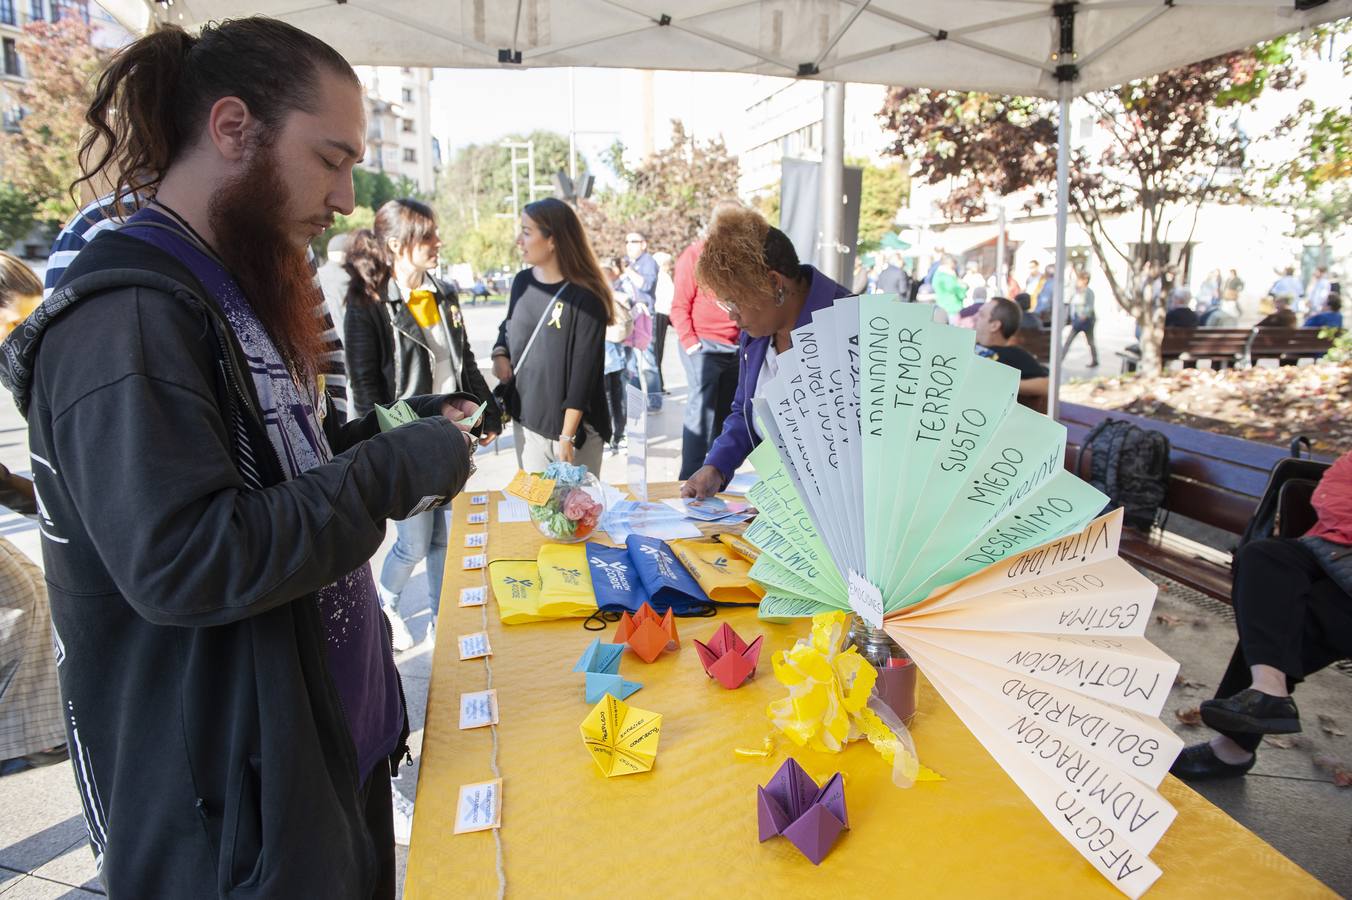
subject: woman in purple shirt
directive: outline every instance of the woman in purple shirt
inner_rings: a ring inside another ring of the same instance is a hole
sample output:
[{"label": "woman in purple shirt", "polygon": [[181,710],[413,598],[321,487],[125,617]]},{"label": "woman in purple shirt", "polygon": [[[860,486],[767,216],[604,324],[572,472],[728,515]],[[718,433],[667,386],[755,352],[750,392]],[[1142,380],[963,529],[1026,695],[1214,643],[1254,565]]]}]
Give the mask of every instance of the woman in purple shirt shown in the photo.
[{"label": "woman in purple shirt", "polygon": [[682,497],[703,498],[721,491],[760,440],[752,424],[752,399],[757,396],[760,379],[776,374],[778,356],[792,347],[791,330],[808,323],[815,312],[852,293],[811,266],[800,263],[790,239],[752,209],[735,208],[721,211],[710,226],[710,231],[695,271],[698,284],[713,294],[742,332],[739,342],[739,380],[731,411],[703,464],[682,486]]}]

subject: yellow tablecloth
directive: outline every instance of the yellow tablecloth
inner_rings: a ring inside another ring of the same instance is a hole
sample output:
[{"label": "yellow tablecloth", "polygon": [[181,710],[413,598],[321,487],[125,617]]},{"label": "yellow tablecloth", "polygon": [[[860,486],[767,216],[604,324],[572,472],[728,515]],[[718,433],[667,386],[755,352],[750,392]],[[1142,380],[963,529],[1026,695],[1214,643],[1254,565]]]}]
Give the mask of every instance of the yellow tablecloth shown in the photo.
[{"label": "yellow tablecloth", "polygon": [[[470,506],[464,495],[456,501],[429,697],[405,893],[406,898],[494,897],[504,880],[507,896],[768,897],[890,896],[1117,897],[1121,896],[1057,834],[925,682],[912,730],[922,761],[948,779],[901,790],[890,784],[888,768],[865,742],[836,755],[804,752],[779,736],[771,759],[738,757],[733,749],[759,747],[771,730],[763,709],[784,691],[771,674],[770,654],[790,646],[808,627],[759,623],[753,607],[724,611],[715,619],[680,619],[681,649],[647,665],[626,651],[620,673],[645,685],[627,702],[664,715],[656,766],[648,773],[606,779],[584,749],[578,727],[589,709],[573,664],[594,636],[576,620],[502,627],[493,600],[484,609],[457,607],[460,587],[485,583],[484,573],[461,570],[464,543]],[[1171,776],[1161,788],[1180,815],[1152,856],[1165,873],[1146,897],[1261,896],[1289,898],[1335,896],[1324,885]],[[814,866],[783,838],[758,843],[755,787],[767,781],[789,753],[820,781],[836,770],[845,772],[849,827],[821,866]],[[501,723],[496,729],[503,798],[501,833],[452,834],[459,785],[492,779],[493,730],[458,728],[459,693],[491,687],[498,690]],[[704,673],[690,639],[707,639],[724,620],[746,637],[767,636],[757,676],[737,691],[726,691]],[[496,491],[489,497],[488,558],[534,558],[542,539],[531,523],[498,524]],[[456,636],[482,629],[484,612],[494,655],[488,660],[459,661]]]}]

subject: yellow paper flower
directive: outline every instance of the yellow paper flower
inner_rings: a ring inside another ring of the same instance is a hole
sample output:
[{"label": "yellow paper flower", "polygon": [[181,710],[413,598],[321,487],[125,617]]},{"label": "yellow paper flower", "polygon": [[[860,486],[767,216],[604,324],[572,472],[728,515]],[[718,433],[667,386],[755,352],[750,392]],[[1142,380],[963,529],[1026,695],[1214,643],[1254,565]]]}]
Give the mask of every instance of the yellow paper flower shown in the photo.
[{"label": "yellow paper flower", "polygon": [[905,787],[917,780],[942,780],[936,774],[920,766],[904,724],[897,722],[891,726],[867,705],[877,678],[876,670],[853,647],[843,648],[848,627],[846,613],[838,612],[814,616],[811,634],[806,640],[800,639],[791,649],[774,654],[772,662],[775,677],[790,690],[788,696],[770,703],[766,710],[772,724],[800,746],[819,751],[838,752],[850,741],[865,737],[893,767],[893,781]]}]

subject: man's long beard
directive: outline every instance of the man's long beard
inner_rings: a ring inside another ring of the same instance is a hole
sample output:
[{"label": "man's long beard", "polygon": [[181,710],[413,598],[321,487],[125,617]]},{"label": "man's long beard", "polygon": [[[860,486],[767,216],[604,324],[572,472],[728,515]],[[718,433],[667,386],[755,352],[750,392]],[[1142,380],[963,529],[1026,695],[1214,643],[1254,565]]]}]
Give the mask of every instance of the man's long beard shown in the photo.
[{"label": "man's long beard", "polygon": [[322,300],[304,247],[296,248],[283,220],[289,196],[269,147],[259,147],[243,175],[221,188],[211,200],[208,212],[217,250],[263,327],[294,376],[306,383],[318,372],[323,346],[323,322],[318,313]]}]

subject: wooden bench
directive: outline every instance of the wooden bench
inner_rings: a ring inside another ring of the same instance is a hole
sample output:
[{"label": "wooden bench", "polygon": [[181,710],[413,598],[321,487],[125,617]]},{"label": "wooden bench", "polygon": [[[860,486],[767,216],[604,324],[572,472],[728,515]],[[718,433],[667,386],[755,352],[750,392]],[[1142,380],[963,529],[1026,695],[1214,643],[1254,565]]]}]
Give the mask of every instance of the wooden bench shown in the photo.
[{"label": "wooden bench", "polygon": [[[1177,361],[1185,368],[1196,368],[1199,361],[1205,360],[1210,361],[1212,368],[1228,368],[1244,361],[1252,331],[1244,328],[1187,328],[1169,327],[1164,330],[1161,351],[1161,360],[1164,365]],[[1141,357],[1139,350],[1132,351],[1125,350],[1116,352],[1122,360],[1123,373],[1136,371]]]},{"label": "wooden bench", "polygon": [[[1320,359],[1329,351],[1335,338],[1327,329],[1310,328],[1256,327],[1251,332],[1244,354],[1252,364],[1264,359],[1277,359],[1280,365],[1295,365],[1302,358]],[[1320,337],[1321,331],[1330,336]]]},{"label": "wooden bench", "polygon": [[1046,329],[1041,330],[1021,329],[1016,333],[1014,342],[1033,356],[1036,360],[1044,365],[1048,364],[1050,358],[1051,332]]},{"label": "wooden bench", "polygon": [[[1066,469],[1088,479],[1091,461],[1086,453],[1083,471],[1076,472],[1081,447],[1091,429],[1106,419],[1124,420],[1165,435],[1170,442],[1170,471],[1166,510],[1232,534],[1236,544],[1250,521],[1265,489],[1272,466],[1290,453],[1287,449],[1139,417],[1119,411],[1097,409],[1075,404],[1060,404],[1059,420],[1067,427]],[[1230,552],[1214,549],[1158,527],[1147,537],[1129,528],[1122,531],[1121,556],[1139,567],[1151,570],[1220,601],[1229,602],[1232,583]]]}]

